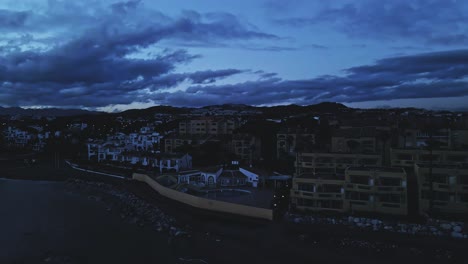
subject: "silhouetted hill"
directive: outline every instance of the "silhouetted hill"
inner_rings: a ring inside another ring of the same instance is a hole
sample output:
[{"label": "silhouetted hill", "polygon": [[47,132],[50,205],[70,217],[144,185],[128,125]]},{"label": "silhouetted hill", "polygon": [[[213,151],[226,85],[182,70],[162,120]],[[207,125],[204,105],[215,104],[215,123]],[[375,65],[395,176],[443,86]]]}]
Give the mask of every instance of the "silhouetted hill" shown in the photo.
[{"label": "silhouetted hill", "polygon": [[4,107],[0,107],[0,115],[13,116],[19,115],[20,116],[30,116],[53,117],[73,116],[84,115],[92,115],[101,114],[102,112],[84,110],[80,109],[71,109],[51,108],[31,109],[27,109],[19,107],[10,107],[6,108]]},{"label": "silhouetted hill", "polygon": [[305,114],[314,112],[321,113],[333,113],[340,112],[349,108],[342,104],[327,102],[316,104],[314,105],[302,106],[294,104],[288,105],[277,106],[267,107],[261,107],[257,109],[262,111],[265,115],[273,117],[292,115]]},{"label": "silhouetted hill", "polygon": [[183,114],[187,114],[196,109],[203,109],[211,111],[221,110],[244,111],[249,111],[256,110],[268,116],[276,116],[295,115],[303,113],[318,112],[338,112],[349,108],[342,104],[325,102],[319,104],[306,106],[294,105],[296,104],[278,106],[264,107],[259,107],[242,104],[234,104],[212,105],[199,108],[193,108],[165,106],[156,106],[144,109],[133,109],[124,111],[119,113],[115,113],[115,115],[119,115],[130,118],[147,117],[151,117],[157,114],[169,114],[174,115]]},{"label": "silhouetted hill", "polygon": [[201,107],[204,109],[215,109],[232,110],[238,110],[238,111],[255,109],[256,107],[244,104],[224,104],[220,105],[213,105]]},{"label": "silhouetted hill", "polygon": [[119,113],[115,113],[115,115],[123,116],[126,117],[130,118],[147,117],[152,117],[156,114],[169,114],[173,115],[189,113],[191,109],[189,108],[183,108],[168,106],[155,106],[150,108],[142,109],[133,109],[124,111]]}]

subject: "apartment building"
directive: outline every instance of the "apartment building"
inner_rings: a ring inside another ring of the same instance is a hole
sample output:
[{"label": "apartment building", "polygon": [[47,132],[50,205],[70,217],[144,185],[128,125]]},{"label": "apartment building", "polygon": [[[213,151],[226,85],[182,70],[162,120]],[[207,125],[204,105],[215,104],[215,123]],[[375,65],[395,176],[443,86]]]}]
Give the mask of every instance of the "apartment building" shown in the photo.
[{"label": "apartment building", "polygon": [[408,213],[407,200],[407,176],[405,170],[401,168],[373,167],[348,167],[345,173],[345,208],[352,212],[364,212],[388,214],[401,215],[405,215]]},{"label": "apartment building", "polygon": [[404,129],[400,131],[398,143],[398,148],[414,148],[427,147],[429,141],[438,141],[438,148],[449,149],[468,149],[468,130],[464,129],[438,129],[430,133],[427,131],[420,129],[412,128],[414,129]]},{"label": "apartment building", "polygon": [[434,164],[468,164],[468,151],[464,150],[436,149],[432,151],[432,157],[431,155],[431,151],[427,149],[411,148],[392,148],[390,154],[392,167],[403,167],[407,168],[411,170],[413,169],[414,164],[428,164],[432,162]]},{"label": "apartment building", "polygon": [[327,153],[298,153],[296,159],[296,171],[291,192],[291,202],[297,209],[317,211],[321,210],[343,212],[348,211],[348,204],[344,200],[345,174],[347,167],[364,165],[371,166],[382,166],[381,156],[376,154]]},{"label": "apartment building", "polygon": [[377,144],[378,143],[377,136],[376,127],[354,127],[352,128],[348,128],[338,129],[333,132],[331,142],[331,151],[339,153],[376,153],[378,149]]},{"label": "apartment building", "polygon": [[209,136],[203,135],[193,135],[195,136],[187,135],[180,135],[174,134],[169,136],[164,139],[164,152],[167,153],[173,153],[177,152],[177,149],[183,146],[203,144],[205,142],[209,139]]},{"label": "apartment building", "polygon": [[[439,164],[431,166],[428,164],[414,164],[414,170],[418,181],[419,191],[419,208],[421,213],[430,212],[439,213],[468,214],[468,165],[443,165]],[[432,185],[432,192],[431,189],[431,183]]]},{"label": "apartment building", "polygon": [[296,175],[293,179],[291,194],[291,203],[294,208],[304,211],[325,211],[346,212],[348,209],[344,201],[344,193],[345,177],[343,174],[323,173],[301,173],[300,175]]},{"label": "apartment building", "polygon": [[4,137],[7,144],[11,146],[22,148],[26,147],[27,144],[33,139],[34,135],[26,131],[24,131],[20,129],[12,127],[7,127],[9,128],[4,131]]},{"label": "apartment building", "polygon": [[300,175],[304,173],[313,173],[344,174],[346,168],[352,166],[382,166],[382,160],[381,155],[375,154],[363,154],[341,153],[298,153],[296,160],[296,175]]},{"label": "apartment building", "polygon": [[248,134],[236,134],[232,136],[231,145],[231,152],[236,155],[237,158],[242,161],[250,161],[259,159],[261,156],[261,143],[260,139],[252,135]]},{"label": "apartment building", "polygon": [[232,134],[235,129],[239,127],[239,122],[235,120],[231,119],[227,119],[216,117],[201,117],[199,118],[190,120],[186,120],[179,122],[179,134],[184,135],[221,135]]},{"label": "apartment building", "polygon": [[282,129],[277,134],[277,159],[284,155],[294,156],[299,147],[303,148],[307,146],[315,145],[315,133],[306,129]]}]

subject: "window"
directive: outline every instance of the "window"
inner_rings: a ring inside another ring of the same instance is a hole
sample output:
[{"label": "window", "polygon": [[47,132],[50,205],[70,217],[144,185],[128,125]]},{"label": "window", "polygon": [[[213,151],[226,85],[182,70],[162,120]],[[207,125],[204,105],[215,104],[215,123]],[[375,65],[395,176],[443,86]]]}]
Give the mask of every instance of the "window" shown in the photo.
[{"label": "window", "polygon": [[346,193],[346,198],[350,200],[356,200],[365,201],[369,201],[370,195],[369,193],[359,192],[353,192],[351,191]]},{"label": "window", "polygon": [[315,205],[314,200],[304,199],[300,198],[298,199],[297,200],[297,204],[300,206],[305,206],[314,207]]},{"label": "window", "polygon": [[459,175],[459,180],[460,184],[464,185],[468,185],[468,174],[464,175]]},{"label": "window", "polygon": [[208,179],[208,183],[209,185],[213,185],[214,183],[214,177],[213,176],[209,176]]},{"label": "window", "polygon": [[451,155],[447,156],[447,158],[448,161],[461,162],[465,162],[466,160],[466,156],[460,155]]},{"label": "window", "polygon": [[383,186],[401,186],[401,180],[402,179],[398,178],[380,177],[379,180],[380,185]]},{"label": "window", "polygon": [[[432,182],[446,184],[448,183],[448,175],[442,174],[433,173],[432,176]],[[425,176],[425,181],[427,182],[431,182],[431,175],[428,173],[426,173]]]},{"label": "window", "polygon": [[468,202],[468,195],[467,193],[463,193],[459,195],[461,203],[462,202]]},{"label": "window", "polygon": [[429,154],[422,154],[419,156],[419,160],[424,161],[429,161],[431,160],[431,156],[433,161],[438,160],[439,156],[437,155],[432,155],[432,156]]},{"label": "window", "polygon": [[[435,191],[433,192],[434,196],[434,200],[441,201],[449,201],[450,196],[448,192],[439,192]],[[422,191],[421,195],[423,199],[431,199],[431,193],[429,190],[425,190],[423,191]]]},{"label": "window", "polygon": [[368,185],[370,177],[369,176],[357,175],[351,175],[350,178],[350,182],[352,183],[359,184],[363,184]]},{"label": "window", "polygon": [[341,185],[331,184],[324,184],[322,185],[323,187],[323,192],[332,193],[340,193],[342,188],[342,186]]},{"label": "window", "polygon": [[366,165],[376,165],[377,163],[377,159],[361,159],[361,162],[359,163]]},{"label": "window", "polygon": [[341,209],[343,206],[343,201],[335,200],[320,200],[318,201],[317,202],[319,207],[323,208],[336,209]]},{"label": "window", "polygon": [[314,188],[315,184],[298,183],[298,190],[303,191],[314,192]]},{"label": "window", "polygon": [[399,203],[401,202],[401,198],[399,194],[393,194],[387,193],[389,194],[379,194],[379,200],[380,202],[395,203]]},{"label": "window", "polygon": [[402,160],[413,160],[413,156],[410,154],[398,154],[397,157],[397,159]]}]

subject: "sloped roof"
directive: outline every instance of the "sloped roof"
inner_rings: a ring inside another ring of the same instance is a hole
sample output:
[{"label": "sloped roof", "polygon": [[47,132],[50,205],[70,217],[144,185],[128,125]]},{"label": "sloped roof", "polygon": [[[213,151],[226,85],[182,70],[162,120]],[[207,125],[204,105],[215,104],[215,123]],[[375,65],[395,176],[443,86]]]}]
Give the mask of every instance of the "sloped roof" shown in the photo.
[{"label": "sloped roof", "polygon": [[235,170],[224,170],[219,177],[230,178],[238,178],[245,179],[248,177],[240,172],[241,171]]}]

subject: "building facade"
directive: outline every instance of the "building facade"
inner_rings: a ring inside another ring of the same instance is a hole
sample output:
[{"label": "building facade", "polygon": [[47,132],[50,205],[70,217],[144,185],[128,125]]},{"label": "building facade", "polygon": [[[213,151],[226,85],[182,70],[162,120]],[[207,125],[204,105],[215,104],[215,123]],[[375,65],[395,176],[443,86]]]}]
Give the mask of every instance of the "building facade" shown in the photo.
[{"label": "building facade", "polygon": [[345,191],[346,195],[345,199],[346,207],[352,212],[367,212],[387,214],[404,215],[408,214],[407,201],[407,175],[404,169],[400,168],[372,167],[350,167],[346,169],[345,178]]},{"label": "building facade", "polygon": [[419,190],[419,205],[420,213],[434,212],[437,213],[468,214],[468,166],[464,165],[432,165],[432,169],[430,164],[415,164],[414,166],[415,174],[417,178]]}]

